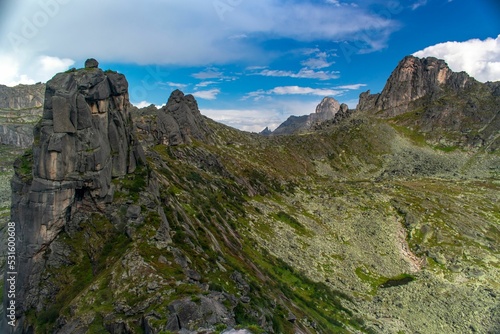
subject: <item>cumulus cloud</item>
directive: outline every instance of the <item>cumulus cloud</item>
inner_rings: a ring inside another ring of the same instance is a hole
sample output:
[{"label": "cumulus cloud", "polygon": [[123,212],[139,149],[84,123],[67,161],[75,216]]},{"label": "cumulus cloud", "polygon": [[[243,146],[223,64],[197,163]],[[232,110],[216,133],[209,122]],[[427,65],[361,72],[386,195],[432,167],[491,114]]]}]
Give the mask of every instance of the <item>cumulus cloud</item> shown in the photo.
[{"label": "cumulus cloud", "polygon": [[353,84],[351,85],[346,85],[334,87],[333,89],[327,88],[316,88],[296,86],[280,86],[267,90],[262,89],[248,93],[242,98],[243,100],[252,99],[255,101],[263,100],[266,96],[277,95],[294,95],[323,96],[339,96],[351,90],[357,90],[367,85],[365,84]]},{"label": "cumulus cloud", "polygon": [[273,77],[283,77],[298,78],[313,79],[326,80],[335,79],[339,78],[339,71],[317,71],[305,68],[303,68],[297,72],[290,71],[276,70],[272,70],[266,69],[259,72],[253,73],[253,75],[257,75]]},{"label": "cumulus cloud", "polygon": [[215,100],[220,92],[220,89],[214,88],[216,89],[204,90],[198,91],[191,93],[193,96],[199,98],[207,100]]},{"label": "cumulus cloud", "polygon": [[0,53],[0,83],[10,86],[14,86],[18,84],[33,84],[37,82],[45,82],[54,76],[55,73],[67,70],[67,69],[75,63],[72,59],[55,57],[44,55],[33,58],[19,55]]},{"label": "cumulus cloud", "polygon": [[298,86],[279,86],[273,88],[269,90],[264,90],[262,89],[248,93],[242,98],[243,100],[252,99],[255,101],[261,100],[265,97],[271,95],[301,95],[326,96],[335,96],[340,95],[345,91],[343,90],[332,89],[318,88],[304,87]]},{"label": "cumulus cloud", "polygon": [[415,57],[427,57],[431,56],[445,60],[453,71],[464,71],[479,81],[483,82],[490,81],[500,81],[500,34],[495,38],[488,38],[484,40],[474,39],[462,42],[447,42],[428,47],[413,54]]},{"label": "cumulus cloud", "polygon": [[336,55],[330,55],[326,52],[323,52],[319,51],[314,55],[315,56],[301,62],[302,65],[309,68],[316,69],[320,69],[329,67],[334,64],[334,62],[329,60],[330,56],[331,57]]},{"label": "cumulus cloud", "polygon": [[420,0],[415,2],[410,6],[412,10],[415,10],[421,7],[426,5],[427,4],[427,0]]},{"label": "cumulus cloud", "polygon": [[188,84],[179,83],[173,82],[167,82],[163,83],[161,82],[158,84],[174,88],[180,89],[184,89],[184,88],[188,87]]},{"label": "cumulus cloud", "polygon": [[322,89],[306,87],[294,86],[283,86],[279,87],[276,87],[269,91],[268,93],[280,95],[310,95],[325,96],[329,95],[333,96],[338,95],[342,93],[342,91],[330,89]]}]

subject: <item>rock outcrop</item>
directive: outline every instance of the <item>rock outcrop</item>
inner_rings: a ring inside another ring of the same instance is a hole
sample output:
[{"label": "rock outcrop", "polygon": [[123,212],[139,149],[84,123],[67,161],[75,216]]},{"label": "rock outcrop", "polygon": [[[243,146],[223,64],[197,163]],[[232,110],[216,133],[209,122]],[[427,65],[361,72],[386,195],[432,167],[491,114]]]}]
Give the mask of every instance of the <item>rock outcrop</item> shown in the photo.
[{"label": "rock outcrop", "polygon": [[266,128],[262,130],[259,134],[266,136],[271,135],[272,133],[272,131],[268,128],[270,127],[266,127]]},{"label": "rock outcrop", "polygon": [[29,147],[33,141],[33,126],[41,117],[44,98],[45,84],[40,83],[33,85],[20,85],[13,87],[8,87],[0,84],[0,144],[11,145],[23,148]]},{"label": "rock outcrop", "polygon": [[90,67],[58,74],[47,83],[42,119],[34,129],[35,140],[32,151],[16,161],[16,174],[12,180],[12,200],[11,221],[16,222],[17,230],[18,268],[16,306],[17,316],[20,318],[18,332],[22,330],[24,313],[29,309],[42,309],[47,306],[43,297],[47,292],[40,287],[41,277],[45,264],[53,250],[51,244],[82,206],[101,211],[113,196],[112,178],[123,176],[134,171],[138,163],[144,160],[143,153],[132,132],[132,125],[129,113],[128,83],[123,75],[113,72],[104,72],[92,62]]},{"label": "rock outcrop", "polygon": [[277,128],[276,128],[272,134],[276,134],[280,135],[289,134],[310,130],[316,127],[320,124],[326,121],[333,120],[339,111],[347,109],[347,105],[338,103],[338,101],[331,97],[326,97],[317,105],[315,112],[304,116],[291,116]]},{"label": "rock outcrop", "polygon": [[398,65],[389,78],[382,92],[378,94],[372,94],[368,91],[361,94],[357,110],[371,113],[382,118],[393,118],[400,125],[407,126],[422,133],[426,134],[426,138],[434,144],[449,147],[465,146],[476,149],[483,147],[493,151],[500,147],[499,138],[497,129],[500,121],[498,105],[500,103],[498,83],[481,83],[464,72],[453,72],[448,66],[445,61],[431,57],[422,59],[412,56],[407,56]]},{"label": "rock outcrop", "polygon": [[186,95],[178,89],[172,92],[166,105],[158,112],[157,127],[158,141],[164,144],[173,146],[191,143],[193,139],[209,142],[211,141],[210,137],[211,131],[200,112],[196,101],[192,95]]}]

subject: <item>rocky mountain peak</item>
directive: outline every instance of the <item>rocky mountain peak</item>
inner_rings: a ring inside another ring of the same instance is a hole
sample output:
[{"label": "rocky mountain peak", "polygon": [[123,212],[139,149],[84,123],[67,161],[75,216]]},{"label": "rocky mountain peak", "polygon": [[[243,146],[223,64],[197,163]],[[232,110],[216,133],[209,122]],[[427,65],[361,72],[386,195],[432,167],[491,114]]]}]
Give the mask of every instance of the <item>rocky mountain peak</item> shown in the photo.
[{"label": "rocky mountain peak", "polygon": [[272,134],[290,134],[313,129],[323,122],[333,120],[337,117],[340,117],[339,112],[345,113],[348,108],[346,104],[341,104],[335,99],[331,97],[324,97],[320,103],[316,106],[315,112],[308,115],[300,116],[291,116],[276,129]]},{"label": "rocky mountain peak", "polygon": [[440,93],[447,89],[455,91],[463,89],[475,80],[469,76],[464,72],[455,73],[450,69],[445,61],[434,57],[422,58],[412,56],[408,56],[401,60],[390,76],[382,92],[378,95],[374,97],[367,94],[360,95],[360,103],[358,109],[376,109],[383,112],[385,116],[395,116],[407,111],[410,103],[426,96],[432,96]]},{"label": "rocky mountain peak", "polygon": [[328,113],[334,115],[340,108],[340,104],[338,101],[331,97],[325,97],[318,105],[316,108],[315,113],[318,114],[326,114]]},{"label": "rocky mountain peak", "polygon": [[167,145],[176,145],[190,143],[193,139],[205,141],[210,141],[210,136],[212,132],[206,123],[198,108],[197,102],[191,94],[185,95],[181,90],[174,90],[171,94],[166,105],[158,111],[157,129],[160,142]]}]

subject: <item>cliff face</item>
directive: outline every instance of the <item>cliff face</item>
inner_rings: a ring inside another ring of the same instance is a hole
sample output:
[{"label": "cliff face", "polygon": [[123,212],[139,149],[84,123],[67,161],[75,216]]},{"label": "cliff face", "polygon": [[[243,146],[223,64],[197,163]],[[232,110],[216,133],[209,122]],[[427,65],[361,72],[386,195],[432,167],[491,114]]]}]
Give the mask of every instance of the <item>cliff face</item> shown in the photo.
[{"label": "cliff face", "polygon": [[18,239],[17,310],[21,326],[24,313],[32,307],[38,310],[46,308],[53,290],[41,288],[43,270],[47,261],[51,261],[52,243],[82,206],[102,211],[113,195],[112,178],[122,176],[134,172],[137,163],[141,158],[141,151],[131,132],[132,124],[127,109],[129,105],[127,81],[123,75],[115,73],[105,73],[97,67],[88,67],[83,69],[57,75],[47,83],[42,119],[36,127],[33,148],[16,162],[16,173],[12,181],[12,200],[11,221],[16,222]]},{"label": "cliff face", "polygon": [[29,147],[33,141],[33,125],[41,118],[45,89],[45,84],[40,83],[33,85],[20,85],[13,87],[8,87],[0,84],[0,144],[11,145],[24,148]]},{"label": "cliff face", "polygon": [[387,81],[383,91],[370,102],[367,101],[368,95],[362,94],[359,110],[374,108],[381,111],[384,116],[395,116],[408,111],[410,107],[410,103],[423,97],[432,97],[448,88],[454,91],[461,91],[477,80],[470,77],[464,72],[456,73],[450,70],[445,61],[431,57],[423,59],[411,56],[407,56],[399,63]]},{"label": "cliff face", "polygon": [[389,78],[382,92],[378,94],[370,94],[370,90],[361,94],[357,110],[370,112],[381,118],[390,118],[399,125],[411,127],[426,136],[427,140],[437,145],[449,147],[461,147],[465,146],[476,149],[485,148],[491,151],[499,148],[498,135],[494,129],[498,129],[499,121],[499,111],[497,107],[500,102],[498,94],[498,83],[480,83],[464,72],[454,73],[444,61],[431,57],[422,59],[408,55],[398,65]]},{"label": "cliff face", "polygon": [[9,87],[4,85],[0,85],[0,109],[6,109],[13,110],[20,109],[37,108],[42,107],[44,102],[44,98],[45,84],[42,83],[38,83],[34,85],[20,85],[13,87]]}]

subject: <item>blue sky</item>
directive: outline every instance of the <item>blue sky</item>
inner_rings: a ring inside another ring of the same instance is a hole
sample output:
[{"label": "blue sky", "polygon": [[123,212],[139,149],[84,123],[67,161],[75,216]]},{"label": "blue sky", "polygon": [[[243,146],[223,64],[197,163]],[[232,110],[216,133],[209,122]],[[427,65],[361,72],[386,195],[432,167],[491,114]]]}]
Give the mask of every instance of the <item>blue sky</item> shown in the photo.
[{"label": "blue sky", "polygon": [[445,59],[454,71],[464,70],[481,81],[500,81],[500,5],[494,0],[410,0],[390,1],[368,0],[356,1],[324,0],[145,0],[139,3],[125,0],[88,1],[66,0],[38,0],[28,1],[4,0],[0,5],[0,84],[14,85],[20,83],[45,82],[58,72],[74,67],[82,67],[86,58],[93,57],[99,60],[101,68],[116,70],[126,75],[130,85],[130,101],[136,105],[165,104],[172,90],[177,88],[195,95],[202,113],[213,119],[244,130],[259,131],[268,126],[273,129],[291,115],[311,114],[324,96],[331,96],[355,109],[359,93],[369,89],[378,93],[397,64],[405,55],[434,56]]}]

